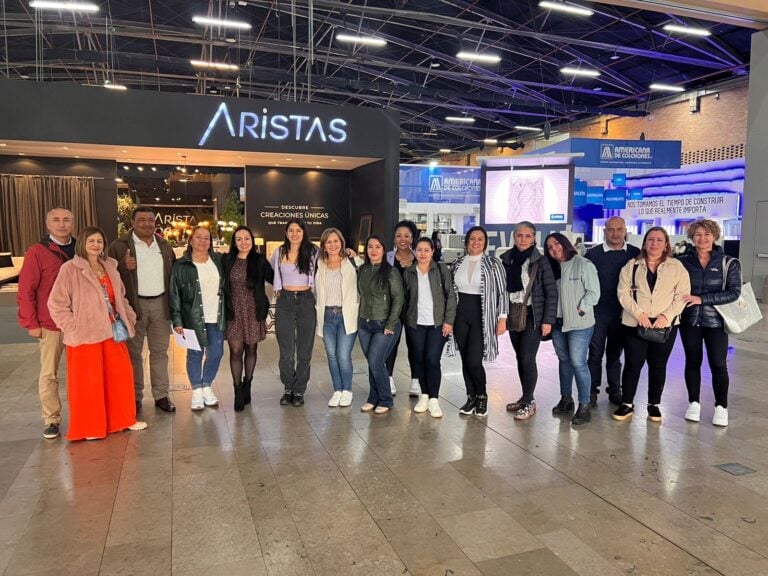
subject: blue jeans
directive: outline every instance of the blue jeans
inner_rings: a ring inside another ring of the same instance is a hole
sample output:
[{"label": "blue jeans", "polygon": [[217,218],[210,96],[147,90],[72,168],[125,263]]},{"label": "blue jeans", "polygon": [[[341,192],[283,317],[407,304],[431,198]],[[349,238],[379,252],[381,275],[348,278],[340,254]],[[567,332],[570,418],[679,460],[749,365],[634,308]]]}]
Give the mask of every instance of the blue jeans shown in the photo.
[{"label": "blue jeans", "polygon": [[208,345],[203,347],[200,351],[188,349],[186,359],[186,366],[187,374],[193,389],[201,388],[212,385],[218,372],[223,353],[224,333],[218,329],[216,323],[206,323],[205,326]]},{"label": "blue jeans", "polygon": [[593,327],[565,332],[562,331],[562,325],[559,319],[552,328],[552,340],[559,362],[559,376],[561,396],[572,396],[572,384],[575,377],[578,394],[578,400],[580,404],[589,404],[591,389],[591,377],[587,361],[589,346],[592,337]]},{"label": "blue jeans", "polygon": [[358,334],[362,350],[368,362],[370,391],[367,402],[376,406],[393,407],[393,401],[389,381],[389,376],[386,366],[386,360],[401,330],[401,324],[398,322],[393,335],[384,335],[385,320],[367,320],[358,318]]},{"label": "blue jeans", "polygon": [[346,334],[343,315],[340,309],[326,307],[324,312],[323,331],[323,338],[334,391],[351,391],[352,387],[353,368],[351,356],[357,333]]}]

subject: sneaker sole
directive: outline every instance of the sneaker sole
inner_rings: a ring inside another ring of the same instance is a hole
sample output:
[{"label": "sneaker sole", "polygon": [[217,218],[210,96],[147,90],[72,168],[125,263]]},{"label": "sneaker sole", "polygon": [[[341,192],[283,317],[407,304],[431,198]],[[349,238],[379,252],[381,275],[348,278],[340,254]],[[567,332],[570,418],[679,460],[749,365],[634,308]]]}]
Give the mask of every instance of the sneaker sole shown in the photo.
[{"label": "sneaker sole", "polygon": [[474,413],[475,416],[483,418],[487,416],[488,412],[487,411],[484,413],[480,413],[476,411]]},{"label": "sneaker sole", "polygon": [[198,405],[199,406],[193,406],[192,405],[191,410],[195,411],[199,411],[204,410],[205,406],[203,404],[202,406]]},{"label": "sneaker sole", "polygon": [[687,421],[693,423],[699,423],[700,421],[700,417],[695,418],[686,416],[685,419]]},{"label": "sneaker sole", "polygon": [[464,415],[473,415],[475,412],[475,410],[474,409],[467,411],[463,410],[459,410],[459,414]]},{"label": "sneaker sole", "polygon": [[48,434],[43,434],[43,437],[46,439],[52,439],[56,438],[61,434],[59,433],[58,433],[54,435]]},{"label": "sneaker sole", "polygon": [[620,416],[613,414],[611,415],[614,420],[619,421],[625,421],[631,419],[634,413],[630,413],[626,415]]},{"label": "sneaker sole", "polygon": [[650,416],[651,415],[647,416],[647,420],[653,422],[660,422],[662,421],[662,417]]}]

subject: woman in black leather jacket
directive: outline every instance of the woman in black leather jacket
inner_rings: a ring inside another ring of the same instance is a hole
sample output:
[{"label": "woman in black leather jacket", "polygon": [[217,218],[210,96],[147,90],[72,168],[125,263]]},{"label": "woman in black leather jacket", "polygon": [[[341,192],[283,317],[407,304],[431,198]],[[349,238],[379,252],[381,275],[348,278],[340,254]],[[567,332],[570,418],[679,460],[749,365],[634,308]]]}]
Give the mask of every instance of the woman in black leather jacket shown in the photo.
[{"label": "woman in black leather jacket", "polygon": [[[700,422],[700,410],[701,365],[703,360],[703,345],[706,346],[708,360],[711,372],[715,401],[714,426],[728,426],[727,398],[729,385],[727,365],[728,335],[725,331],[723,320],[713,305],[734,302],[741,294],[741,269],[738,259],[725,256],[721,247],[714,244],[721,236],[720,226],[712,220],[703,219],[693,222],[688,229],[688,236],[694,244],[679,259],[689,273],[691,284],[691,294],[682,298],[688,304],[681,317],[680,333],[685,353],[685,378],[689,399],[689,405],[684,418],[692,422]],[[724,265],[728,271],[724,275]]]}]

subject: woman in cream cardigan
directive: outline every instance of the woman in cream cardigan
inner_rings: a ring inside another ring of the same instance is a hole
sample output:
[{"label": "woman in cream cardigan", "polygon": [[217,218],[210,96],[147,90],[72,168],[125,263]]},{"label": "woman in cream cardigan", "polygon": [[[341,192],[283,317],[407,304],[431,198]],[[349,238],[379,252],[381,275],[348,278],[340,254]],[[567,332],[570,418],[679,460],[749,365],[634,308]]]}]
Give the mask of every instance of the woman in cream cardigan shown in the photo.
[{"label": "woman in cream cardigan", "polygon": [[343,236],[337,228],[328,228],[322,233],[320,241],[320,256],[317,261],[317,269],[315,281],[317,328],[316,334],[323,338],[334,391],[328,403],[330,407],[348,407],[353,400],[352,387],[353,366],[351,356],[357,333],[357,321],[359,306],[356,267],[348,257]]},{"label": "woman in cream cardigan", "polygon": [[[625,341],[625,365],[622,378],[623,397],[622,404],[612,415],[615,420],[625,420],[630,419],[634,411],[634,399],[643,365],[648,362],[648,421],[661,422],[660,403],[666,377],[666,366],[675,342],[679,317],[686,305],[684,297],[690,294],[690,278],[684,266],[674,258],[667,231],[660,227],[652,227],[645,235],[640,255],[626,264],[621,272],[618,290],[619,300],[623,308],[622,322]],[[666,341],[659,343],[649,341],[640,337],[638,327],[670,330]]]},{"label": "woman in cream cardigan", "polygon": [[123,430],[141,430],[147,427],[147,423],[137,421],[132,367],[125,342],[116,342],[113,338],[112,323],[115,311],[125,325],[129,336],[133,338],[136,315],[125,297],[125,290],[118,272],[116,260],[105,257],[106,240],[104,232],[96,227],[87,227],[78,234],[74,258],[62,265],[49,297],[48,306],[52,318],[62,332],[67,355],[67,382],[70,418],[67,440],[94,440],[104,438],[107,434]]}]

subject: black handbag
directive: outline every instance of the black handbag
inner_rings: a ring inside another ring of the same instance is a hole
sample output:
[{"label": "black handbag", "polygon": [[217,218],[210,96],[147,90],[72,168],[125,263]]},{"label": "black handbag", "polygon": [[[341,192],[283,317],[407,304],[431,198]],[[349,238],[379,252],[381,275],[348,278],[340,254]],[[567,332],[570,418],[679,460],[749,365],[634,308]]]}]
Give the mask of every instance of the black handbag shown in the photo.
[{"label": "black handbag", "polygon": [[[667,342],[672,330],[671,325],[665,328],[648,328],[638,325],[637,328],[637,333],[638,337],[649,342],[661,344]],[[635,264],[633,268],[632,277],[632,285],[631,287],[633,298],[637,303],[637,297],[636,272],[639,265]],[[652,322],[656,319],[648,319]]]}]

